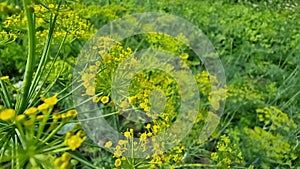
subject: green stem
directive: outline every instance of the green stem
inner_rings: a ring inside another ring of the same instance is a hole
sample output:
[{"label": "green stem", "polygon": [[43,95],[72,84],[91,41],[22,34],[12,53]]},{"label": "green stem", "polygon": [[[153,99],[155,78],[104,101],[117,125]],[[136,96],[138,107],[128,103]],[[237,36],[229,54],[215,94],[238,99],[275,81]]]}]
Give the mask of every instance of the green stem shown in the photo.
[{"label": "green stem", "polygon": [[[0,93],[3,100],[4,104],[6,108],[12,108],[11,99],[10,99],[8,91],[5,83],[0,79],[0,86],[2,89],[2,94]],[[0,77],[2,77],[2,74],[0,70]],[[0,91],[1,93],[1,89]]]},{"label": "green stem", "polygon": [[20,103],[17,108],[18,113],[22,113],[27,108],[27,104],[28,100],[27,98],[29,93],[29,91],[31,84],[34,71],[33,73],[33,71],[35,59],[34,57],[35,55],[35,29],[34,16],[33,9],[30,5],[30,0],[23,0],[24,7],[28,23],[27,25],[28,31],[28,45],[29,43],[28,49],[28,53],[26,66],[25,71],[23,85],[24,83],[20,97],[21,97]]},{"label": "green stem", "polygon": [[49,118],[49,116],[53,109],[53,106],[47,110],[48,111],[44,113],[44,116],[42,120],[39,124],[39,126],[37,134],[37,139],[41,139],[40,138],[43,132]]},{"label": "green stem", "polygon": [[57,150],[62,148],[63,146],[63,144],[59,144],[59,145],[48,148],[43,150],[42,153],[52,152],[53,150]]},{"label": "green stem", "polygon": [[80,158],[75,155],[71,154],[71,157],[86,165],[94,169],[96,169],[96,167],[88,162]]},{"label": "green stem", "polygon": [[64,125],[66,124],[62,122],[56,127],[57,128],[53,130],[42,142],[43,145],[45,143],[58,132],[63,125]]}]

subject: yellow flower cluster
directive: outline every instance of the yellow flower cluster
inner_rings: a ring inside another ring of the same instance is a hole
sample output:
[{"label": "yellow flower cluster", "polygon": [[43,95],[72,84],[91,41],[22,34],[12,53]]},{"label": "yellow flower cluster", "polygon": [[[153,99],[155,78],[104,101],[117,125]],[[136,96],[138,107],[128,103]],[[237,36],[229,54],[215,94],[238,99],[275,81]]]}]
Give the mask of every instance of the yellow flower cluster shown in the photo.
[{"label": "yellow flower cluster", "polygon": [[218,167],[223,168],[230,168],[234,165],[242,165],[240,164],[244,163],[242,153],[239,148],[236,144],[232,144],[231,141],[228,136],[224,135],[223,134],[220,138],[220,140],[217,144],[216,149],[217,147],[217,151],[212,153],[211,154],[211,159],[216,163]]},{"label": "yellow flower cluster", "polygon": [[77,111],[75,110],[70,110],[65,113],[60,114],[56,113],[55,114],[54,112],[52,117],[54,121],[58,121],[60,119],[65,120],[65,121],[69,119],[75,118],[77,115]]},{"label": "yellow flower cluster", "polygon": [[0,120],[5,120],[3,121],[12,120],[15,118],[16,112],[14,109],[6,109],[2,108],[1,110],[0,108]]},{"label": "yellow flower cluster", "polygon": [[257,109],[256,111],[258,114],[259,121],[263,122],[267,128],[267,126],[269,126],[268,128],[273,131],[282,129],[283,131],[288,132],[289,132],[297,128],[297,124],[295,123],[293,119],[289,118],[287,114],[283,112],[279,109],[273,106],[269,106],[271,107],[266,107],[262,109]]},{"label": "yellow flower cluster", "polygon": [[94,96],[93,98],[93,102],[97,102],[101,101],[101,103],[105,104],[109,102],[110,100],[108,96],[104,96],[100,97]]},{"label": "yellow flower cluster", "polygon": [[[161,152],[158,147],[157,149],[153,155],[148,157],[150,160],[150,164],[149,168],[154,169],[158,168],[162,168],[164,166],[162,165],[168,163],[177,164],[181,164],[184,154],[185,146],[184,146],[180,144],[178,145],[177,145],[171,149],[165,152]],[[162,146],[157,144],[157,145],[154,146]]]},{"label": "yellow flower cluster", "polygon": [[82,130],[80,130],[75,133],[71,131],[67,132],[65,137],[64,144],[65,145],[69,147],[70,149],[74,151],[75,150],[80,147],[85,140],[86,139],[86,135],[84,131]]},{"label": "yellow flower cluster", "polygon": [[[253,147],[257,147],[256,149],[252,149],[248,150],[247,155],[251,156],[253,154],[257,154],[258,156],[265,157],[261,160],[268,160],[266,161],[273,160],[279,163],[284,163],[288,165],[291,165],[293,161],[295,161],[298,157],[297,153],[294,150],[294,148],[297,143],[295,143],[293,138],[289,139],[285,136],[290,134],[290,133],[283,130],[284,131],[278,132],[273,134],[274,131],[269,131],[269,129],[265,129],[258,127],[254,127],[254,129],[246,128],[244,130],[245,135],[245,140],[243,140],[243,144],[246,146]],[[290,125],[286,122],[283,127],[286,125]],[[260,150],[265,150],[263,151]]]},{"label": "yellow flower cluster", "polygon": [[61,156],[61,157],[56,158],[54,162],[54,164],[57,168],[62,169],[68,169],[72,168],[70,166],[71,155],[67,152],[64,152]]},{"label": "yellow flower cluster", "polygon": [[[54,96],[46,98],[44,97],[40,98],[45,102],[36,107],[30,107],[26,109],[23,113],[16,116],[16,120],[18,124],[21,124],[28,127],[33,125],[36,120],[39,121],[48,120],[48,118],[49,118],[54,106],[58,103],[57,94],[54,95]],[[58,120],[54,120],[51,124],[50,128],[54,126],[57,121]]]},{"label": "yellow flower cluster", "polygon": [[2,76],[1,78],[0,76],[0,80],[8,80],[9,78],[9,76]]},{"label": "yellow flower cluster", "polygon": [[12,33],[8,33],[5,31],[1,31],[0,34],[0,45],[3,45],[13,41],[17,38],[17,35],[16,35]]}]

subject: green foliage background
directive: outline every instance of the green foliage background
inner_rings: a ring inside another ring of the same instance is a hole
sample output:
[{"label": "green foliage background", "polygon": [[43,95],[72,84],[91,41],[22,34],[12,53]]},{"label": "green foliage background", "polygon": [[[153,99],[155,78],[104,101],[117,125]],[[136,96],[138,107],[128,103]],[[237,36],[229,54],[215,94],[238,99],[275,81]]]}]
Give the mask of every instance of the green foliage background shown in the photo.
[{"label": "green foliage background", "polygon": [[[66,10],[80,18],[72,23],[75,28],[80,21],[87,24],[86,32],[80,35],[75,33],[76,28],[68,30],[73,35],[67,38],[66,44],[63,48],[63,53],[57,61],[57,65],[66,65],[63,73],[60,78],[61,84],[57,84],[56,89],[62,88],[64,84],[71,80],[70,73],[75,60],[80,50],[86,41],[95,31],[108,22],[126,15],[144,12],[158,12],[167,13],[182,17],[197,26],[206,34],[216,48],[225,69],[227,79],[228,95],[225,110],[218,128],[208,142],[204,144],[199,144],[195,141],[187,140],[186,143],[192,143],[187,151],[187,156],[182,163],[209,163],[216,164],[221,168],[300,168],[300,150],[299,146],[300,136],[300,46],[300,7],[297,1],[271,0],[266,1],[252,0],[224,0],[202,1],[166,0],[157,1],[141,0],[129,0],[125,1],[117,0],[98,1],[94,0],[78,0],[71,3],[67,2],[68,6]],[[24,24],[20,19],[7,27],[5,23],[6,19],[20,14],[22,5],[16,2],[0,2],[0,31],[11,32],[17,36],[16,40],[11,42],[7,45],[0,45],[0,69],[3,75],[9,75],[15,84],[20,80],[25,68],[26,57],[24,52],[27,40]],[[86,145],[84,153],[97,167],[111,168],[113,164],[111,155],[103,150],[99,151]],[[133,45],[143,37],[136,37],[133,41],[123,42]],[[197,129],[191,133],[192,139],[197,140]],[[53,71],[53,77],[62,68],[58,66]],[[61,37],[54,38],[53,44],[59,44]],[[46,29],[43,23],[37,30],[41,32]],[[166,48],[172,49],[172,44],[167,43]],[[66,101],[61,107],[67,106],[71,101]],[[57,47],[50,48],[54,53]],[[43,51],[38,47],[38,52]],[[191,54],[191,58],[196,57]],[[46,14],[42,16],[46,18]]]}]

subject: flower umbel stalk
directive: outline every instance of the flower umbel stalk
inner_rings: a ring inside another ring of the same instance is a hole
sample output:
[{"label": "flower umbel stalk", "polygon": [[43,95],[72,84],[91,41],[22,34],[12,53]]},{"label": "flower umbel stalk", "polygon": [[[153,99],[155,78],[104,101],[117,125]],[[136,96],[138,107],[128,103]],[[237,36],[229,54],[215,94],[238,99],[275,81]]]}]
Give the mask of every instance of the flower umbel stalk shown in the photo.
[{"label": "flower umbel stalk", "polygon": [[28,96],[31,83],[34,71],[33,72],[34,67],[35,57],[35,29],[34,14],[34,10],[32,6],[31,8],[31,1],[29,0],[23,0],[24,7],[28,23],[27,25],[28,31],[28,45],[29,43],[27,61],[25,71],[23,85],[24,83],[20,97],[20,102],[17,106],[17,110],[18,114],[22,112],[26,109],[26,107],[28,104],[28,100],[27,96]]}]

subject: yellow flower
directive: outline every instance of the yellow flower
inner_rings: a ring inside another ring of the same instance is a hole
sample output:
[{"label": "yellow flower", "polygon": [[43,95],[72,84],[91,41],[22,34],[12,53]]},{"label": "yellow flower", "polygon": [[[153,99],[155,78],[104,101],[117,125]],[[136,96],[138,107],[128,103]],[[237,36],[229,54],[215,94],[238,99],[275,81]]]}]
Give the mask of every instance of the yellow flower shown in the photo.
[{"label": "yellow flower", "polygon": [[88,86],[86,90],[86,94],[92,96],[95,94],[95,87],[91,86]]},{"label": "yellow flower", "polygon": [[62,115],[61,113],[61,118],[64,119],[68,118],[68,117],[67,113],[63,113]]},{"label": "yellow flower", "polygon": [[16,113],[14,109],[7,109],[3,110],[0,114],[0,119],[3,120],[10,120],[14,118]]},{"label": "yellow flower", "polygon": [[128,97],[128,100],[131,102],[129,103],[134,103],[135,102],[137,98],[134,96],[130,96],[132,97]]},{"label": "yellow flower", "polygon": [[60,167],[62,165],[63,161],[62,162],[61,158],[57,158],[54,160],[54,164],[56,167]]},{"label": "yellow flower", "polygon": [[68,152],[64,152],[61,157],[61,160],[64,161],[69,161],[71,158],[70,154]]},{"label": "yellow flower", "polygon": [[55,8],[55,5],[54,4],[50,4],[47,6],[51,9]]},{"label": "yellow flower", "polygon": [[150,129],[151,128],[151,124],[149,122],[146,126],[146,129]]},{"label": "yellow flower", "polygon": [[88,88],[90,85],[89,81],[84,81],[83,86],[86,88]]},{"label": "yellow flower", "polygon": [[70,163],[68,162],[63,162],[61,166],[60,165],[60,169],[70,169]]},{"label": "yellow flower", "polygon": [[75,110],[69,110],[67,113],[67,117],[75,118],[77,115],[77,111]]},{"label": "yellow flower", "polygon": [[109,148],[112,146],[112,143],[113,142],[110,141],[106,142],[106,143],[104,147]]},{"label": "yellow flower", "polygon": [[8,80],[9,78],[9,76],[2,76],[1,78],[0,76],[0,80]]},{"label": "yellow flower", "polygon": [[44,22],[43,18],[37,18],[37,23],[41,24],[42,23]]},{"label": "yellow flower", "polygon": [[81,75],[81,79],[85,82],[88,82],[92,80],[94,77],[95,79],[95,75],[94,74],[84,73]]},{"label": "yellow flower", "polygon": [[54,113],[52,117],[54,121],[56,121],[60,119],[61,117],[61,115],[57,113]]},{"label": "yellow flower", "polygon": [[122,152],[119,150],[115,150],[114,155],[113,157],[118,158],[122,155]]},{"label": "yellow flower", "polygon": [[120,103],[120,107],[123,109],[127,109],[129,106],[128,102],[125,100]]},{"label": "yellow flower", "polygon": [[105,104],[109,102],[109,97],[108,96],[105,96],[101,97],[101,101],[104,105]]},{"label": "yellow flower", "polygon": [[84,141],[86,137],[86,134],[83,130],[79,130],[76,134],[77,135],[83,139]]},{"label": "yellow flower", "polygon": [[147,134],[146,133],[142,133],[140,137],[141,140],[143,141],[147,139]]},{"label": "yellow flower", "polygon": [[28,115],[32,115],[36,113],[38,109],[34,107],[29,107],[31,108],[26,109],[24,113],[24,114]]},{"label": "yellow flower", "polygon": [[98,66],[94,65],[91,65],[89,68],[90,71],[92,72],[96,72],[98,70]]},{"label": "yellow flower", "polygon": [[70,150],[74,150],[80,147],[83,141],[84,140],[79,137],[81,136],[75,135],[72,136],[68,139],[67,140],[66,144],[72,149]]},{"label": "yellow flower", "polygon": [[46,103],[42,103],[44,104],[39,105],[37,109],[40,111],[47,110],[48,109],[50,105]]},{"label": "yellow flower", "polygon": [[120,159],[116,159],[115,162],[115,166],[117,167],[121,166],[122,161]]},{"label": "yellow flower", "polygon": [[180,58],[186,60],[188,59],[189,55],[187,53],[183,53],[185,54],[180,55]]},{"label": "yellow flower", "polygon": [[124,131],[124,136],[127,138],[129,138],[131,134],[130,132],[126,131],[125,133]]},{"label": "yellow flower", "polygon": [[97,65],[99,67],[101,64],[100,60],[99,62],[98,60],[96,63],[96,67]]},{"label": "yellow flower", "polygon": [[49,106],[53,106],[58,102],[57,95],[56,93],[54,96],[44,99],[43,101],[49,105]]},{"label": "yellow flower", "polygon": [[37,5],[35,5],[34,8],[34,12],[36,13],[40,11],[41,9],[41,7]]},{"label": "yellow flower", "polygon": [[25,119],[25,115],[23,114],[19,115],[16,117],[17,122],[18,121],[21,121]]},{"label": "yellow flower", "polygon": [[142,108],[144,108],[148,107],[146,103],[142,102],[142,104],[141,102],[139,106]]},{"label": "yellow flower", "polygon": [[45,115],[39,115],[35,118],[39,121],[43,120],[44,116]]},{"label": "yellow flower", "polygon": [[153,127],[153,132],[156,133],[158,132],[159,126],[155,125]]},{"label": "yellow flower", "polygon": [[92,101],[96,103],[99,102],[100,98],[96,96],[94,96]]},{"label": "yellow flower", "polygon": [[128,143],[128,141],[126,140],[119,140],[118,143],[119,145],[123,145]]}]

